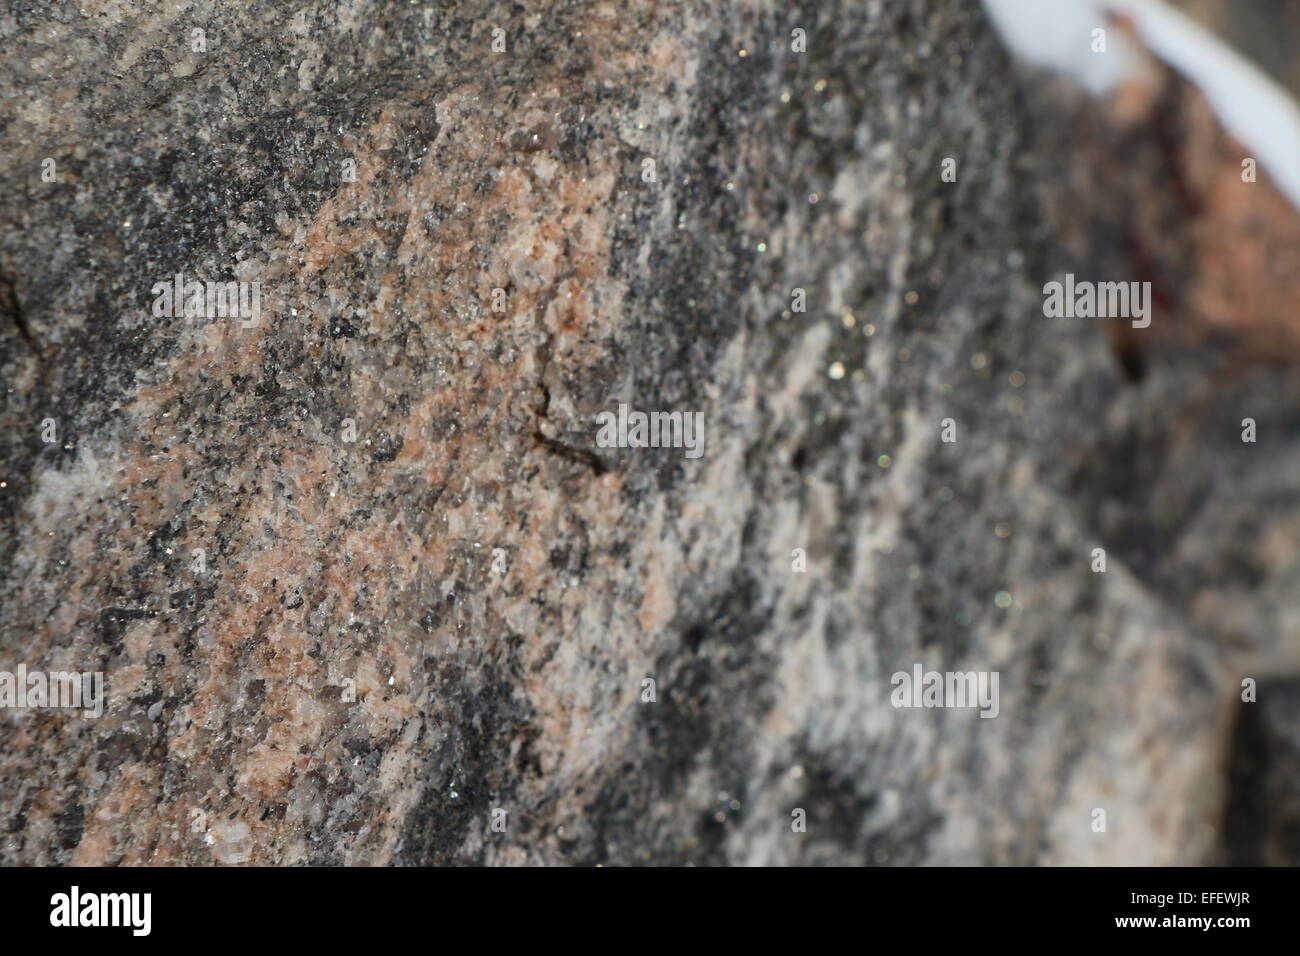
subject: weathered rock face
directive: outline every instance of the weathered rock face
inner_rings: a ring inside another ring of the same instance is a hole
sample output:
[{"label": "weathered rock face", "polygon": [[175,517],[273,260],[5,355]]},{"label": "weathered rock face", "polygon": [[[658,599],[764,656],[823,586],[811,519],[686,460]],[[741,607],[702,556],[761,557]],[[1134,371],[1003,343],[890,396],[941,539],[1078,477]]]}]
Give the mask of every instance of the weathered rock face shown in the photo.
[{"label": "weathered rock face", "polygon": [[[1286,371],[1258,372],[1175,436],[1175,415],[1207,382],[1198,353],[1152,354],[1142,384],[1129,382],[1095,322],[1044,319],[1042,282],[1115,254],[1109,247],[1070,257],[1045,211],[1061,164],[1036,142],[1017,79],[977,5],[919,1],[815,4],[791,11],[763,3],[345,4],[200,3],[185,11],[90,3],[41,13],[17,4],[4,20],[0,259],[4,398],[0,669],[103,671],[108,705],[99,719],[44,708],[0,711],[0,860],[12,863],[1175,863],[1269,854],[1278,837],[1265,819],[1232,844],[1241,795],[1273,772],[1267,760],[1233,764],[1241,678],[1293,664],[1300,509],[1286,478],[1300,462]],[[891,674],[929,669],[999,673],[999,713],[891,707]],[[704,413],[704,450],[599,447],[595,418],[619,407]],[[259,319],[156,316],[154,302],[174,277],[261,284]],[[1271,440],[1243,446],[1237,421],[1249,413]],[[1095,547],[1108,549],[1107,573],[1090,570]]]}]

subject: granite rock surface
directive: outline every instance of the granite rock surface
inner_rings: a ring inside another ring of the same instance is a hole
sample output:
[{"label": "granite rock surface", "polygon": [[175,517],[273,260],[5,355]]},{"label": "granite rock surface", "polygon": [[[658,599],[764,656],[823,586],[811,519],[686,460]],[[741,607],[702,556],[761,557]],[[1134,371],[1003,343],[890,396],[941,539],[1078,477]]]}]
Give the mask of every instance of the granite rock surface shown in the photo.
[{"label": "granite rock surface", "polygon": [[[379,2],[14,3],[0,14],[0,376],[0,669],[102,671],[108,706],[95,719],[39,708],[0,711],[0,862],[36,864],[918,864],[1294,862],[1294,670],[1300,649],[1297,380],[1287,363],[1251,369],[1200,403],[1216,359],[1183,342],[1146,353],[1138,382],[1095,322],[1045,320],[1040,288],[1051,277],[1123,258],[1100,222],[1073,243],[1060,222],[1065,150],[975,3]],[[923,668],[1000,674],[1000,713],[891,707],[891,674]],[[704,413],[704,450],[599,447],[595,416],[619,407]],[[184,278],[260,285],[259,319],[156,315],[154,288]],[[1242,678],[1271,695],[1243,719]],[[1260,442],[1240,442],[1244,416],[1259,420]]]}]

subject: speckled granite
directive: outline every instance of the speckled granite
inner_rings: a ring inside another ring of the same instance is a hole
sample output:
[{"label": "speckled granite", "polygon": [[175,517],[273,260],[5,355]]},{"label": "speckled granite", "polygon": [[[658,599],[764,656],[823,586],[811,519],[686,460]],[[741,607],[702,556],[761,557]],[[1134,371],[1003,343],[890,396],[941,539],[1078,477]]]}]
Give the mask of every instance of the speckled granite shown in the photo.
[{"label": "speckled granite", "polygon": [[[0,862],[89,864],[1196,863],[1276,846],[1267,814],[1234,844],[1233,810],[1271,771],[1241,761],[1240,678],[1295,665],[1300,497],[1286,480],[1300,465],[1293,375],[1272,369],[1239,383],[1175,443],[1172,412],[1204,386],[1206,359],[1193,351],[1154,355],[1141,385],[1129,381],[1095,323],[1044,320],[1041,283],[1075,264],[1043,200],[1062,165],[1034,142],[1021,87],[976,4],[944,3],[341,3],[16,3],[0,13],[0,351],[5,394],[0,442],[0,666],[105,672],[109,706],[98,720],[48,711],[0,712]],[[889,677],[914,665],[1001,673],[1001,714],[891,708]],[[619,405],[704,412],[706,450],[598,448],[594,418]],[[261,321],[154,316],[152,286],[175,275],[261,283]],[[1260,419],[1261,443],[1239,442],[1243,414]],[[1089,570],[1092,548],[1108,548],[1107,574]],[[960,158],[956,184],[938,176],[947,156]],[[944,418],[957,422],[957,443],[938,440]],[[807,52],[791,51],[791,29],[807,30]]]}]

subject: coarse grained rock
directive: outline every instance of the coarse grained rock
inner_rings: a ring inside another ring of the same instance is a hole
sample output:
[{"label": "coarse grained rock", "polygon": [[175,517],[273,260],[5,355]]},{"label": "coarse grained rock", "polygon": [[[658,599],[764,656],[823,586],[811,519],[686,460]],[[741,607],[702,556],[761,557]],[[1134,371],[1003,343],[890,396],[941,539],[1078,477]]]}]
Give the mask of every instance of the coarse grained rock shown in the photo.
[{"label": "coarse grained rock", "polygon": [[[209,3],[146,9],[120,3],[19,3],[0,22],[8,55],[0,75],[0,274],[4,281],[0,664],[104,671],[109,709],[96,721],[49,712],[7,713],[0,753],[0,860],[9,863],[511,864],[1198,863],[1223,857],[1242,660],[1285,639],[1285,590],[1295,579],[1296,507],[1276,471],[1295,464],[1295,437],[1259,451],[1238,441],[1235,408],[1218,409],[1181,452],[1170,448],[1173,408],[1194,391],[1197,355],[1156,356],[1143,383],[1129,381],[1095,323],[1044,319],[1041,284],[1076,263],[1043,211],[1061,156],[1038,149],[1022,85],[977,5],[939,2],[719,3]],[[1000,714],[892,707],[890,674],[913,667],[999,672]],[[155,318],[152,287],[175,275],[262,283],[263,320]],[[706,450],[597,448],[594,416],[617,407],[704,412]],[[1287,435],[1284,372],[1244,383],[1241,400]],[[1272,500],[1268,544],[1241,542],[1251,503]],[[1263,594],[1247,616],[1191,612]],[[1259,562],[1245,579],[1233,558],[1251,546]],[[1090,571],[1092,548],[1110,549],[1107,574]],[[943,158],[958,159],[957,183],[940,180]]]}]

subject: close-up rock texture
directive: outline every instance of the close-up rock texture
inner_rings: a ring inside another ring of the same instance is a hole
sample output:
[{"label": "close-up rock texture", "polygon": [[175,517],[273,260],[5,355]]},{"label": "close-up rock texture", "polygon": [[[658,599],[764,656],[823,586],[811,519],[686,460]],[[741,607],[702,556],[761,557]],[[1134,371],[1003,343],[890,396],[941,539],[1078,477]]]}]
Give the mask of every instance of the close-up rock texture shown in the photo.
[{"label": "close-up rock texture", "polygon": [[[935,0],[648,2],[13,2],[0,9],[0,670],[103,672],[103,716],[38,707],[0,709],[0,864],[294,865],[1293,864],[1299,859],[1300,447],[1295,210],[1262,162],[1255,183],[1239,176],[1244,149],[1192,86],[1164,64],[1101,100],[1014,58],[981,3]],[[1153,324],[1044,316],[1044,284],[1067,275],[1154,284]],[[999,675],[998,711],[893,707],[890,675],[915,667]],[[620,408],[703,414],[703,450],[598,444],[597,416]],[[157,302],[176,278],[259,289],[257,315],[196,315]]]}]

